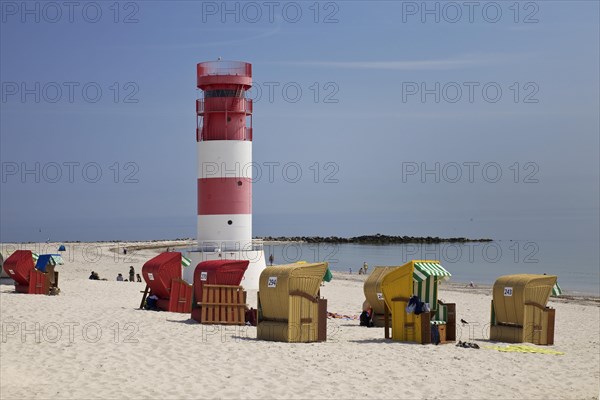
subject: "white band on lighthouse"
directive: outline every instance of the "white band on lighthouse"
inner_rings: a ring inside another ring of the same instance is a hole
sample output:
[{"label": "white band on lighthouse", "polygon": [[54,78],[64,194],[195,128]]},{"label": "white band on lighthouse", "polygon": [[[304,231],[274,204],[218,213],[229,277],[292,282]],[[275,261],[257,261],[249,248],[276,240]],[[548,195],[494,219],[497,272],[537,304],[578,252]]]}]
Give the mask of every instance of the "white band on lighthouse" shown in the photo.
[{"label": "white band on lighthouse", "polygon": [[252,155],[252,141],[220,140],[214,141],[201,141],[197,143],[198,155],[198,178],[221,178],[238,177],[252,179],[253,172]]},{"label": "white band on lighthouse", "polygon": [[252,233],[252,214],[232,214],[228,215],[224,214],[222,215],[199,215],[197,223],[198,240],[199,246],[219,248],[224,251],[229,250],[246,250],[251,248],[252,241],[251,237]]}]

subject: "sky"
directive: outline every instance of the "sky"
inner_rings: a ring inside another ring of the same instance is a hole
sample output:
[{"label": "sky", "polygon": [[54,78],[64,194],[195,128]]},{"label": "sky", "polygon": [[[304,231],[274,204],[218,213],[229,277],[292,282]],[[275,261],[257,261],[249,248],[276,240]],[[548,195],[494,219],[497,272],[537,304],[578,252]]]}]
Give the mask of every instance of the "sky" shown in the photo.
[{"label": "sky", "polygon": [[255,236],[299,235],[348,236],[378,233],[396,235],[582,241],[597,259],[599,236],[599,108],[599,5],[598,1],[465,2],[340,1],[326,2],[232,2],[170,1],[22,2],[2,1],[0,33],[0,153],[2,168],[0,199],[0,241],[137,240],[195,237],[196,225],[196,63],[218,59],[247,61],[253,64],[253,158],[257,166],[253,191],[253,232]]}]

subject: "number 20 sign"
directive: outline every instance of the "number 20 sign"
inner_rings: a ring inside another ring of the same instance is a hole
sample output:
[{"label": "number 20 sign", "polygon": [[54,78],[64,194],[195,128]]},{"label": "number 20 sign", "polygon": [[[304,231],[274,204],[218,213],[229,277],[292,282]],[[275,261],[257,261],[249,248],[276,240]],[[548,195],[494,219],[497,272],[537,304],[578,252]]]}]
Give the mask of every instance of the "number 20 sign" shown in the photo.
[{"label": "number 20 sign", "polygon": [[504,290],[504,296],[507,297],[511,297],[513,293],[513,288],[511,287],[505,287]]}]

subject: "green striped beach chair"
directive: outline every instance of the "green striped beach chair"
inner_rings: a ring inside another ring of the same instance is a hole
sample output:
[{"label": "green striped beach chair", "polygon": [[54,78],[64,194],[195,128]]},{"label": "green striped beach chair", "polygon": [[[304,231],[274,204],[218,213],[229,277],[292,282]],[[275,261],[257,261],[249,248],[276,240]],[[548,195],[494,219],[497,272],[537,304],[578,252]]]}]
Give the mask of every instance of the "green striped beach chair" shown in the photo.
[{"label": "green striped beach chair", "polygon": [[[413,260],[386,275],[382,282],[382,290],[389,293],[384,295],[386,306],[392,313],[392,339],[403,341],[414,341],[422,343],[431,343],[431,325],[437,325],[442,342],[456,341],[456,304],[444,303],[438,300],[438,286],[440,281],[448,279],[451,275],[438,261],[430,260]],[[404,309],[411,295],[417,295],[421,301],[429,304],[430,312],[424,313],[417,317],[407,313]],[[386,327],[386,337],[390,336]]]},{"label": "green striped beach chair", "polygon": [[559,282],[556,282],[552,289],[551,296],[552,297],[559,297],[563,293],[561,288],[558,283]]}]

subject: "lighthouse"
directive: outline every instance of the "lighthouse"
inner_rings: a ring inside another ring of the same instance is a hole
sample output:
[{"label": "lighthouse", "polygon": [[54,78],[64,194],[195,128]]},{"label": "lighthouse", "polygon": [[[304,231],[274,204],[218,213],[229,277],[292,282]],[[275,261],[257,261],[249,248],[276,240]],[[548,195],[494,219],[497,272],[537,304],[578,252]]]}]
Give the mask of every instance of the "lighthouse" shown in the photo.
[{"label": "lighthouse", "polygon": [[202,62],[197,65],[197,87],[202,95],[196,101],[197,191],[197,235],[198,247],[187,251],[185,255],[192,260],[191,266],[184,269],[184,279],[191,283],[193,279],[193,270],[199,262],[218,259],[250,260],[250,264],[241,284],[247,289],[257,289],[259,276],[266,265],[262,245],[253,243],[252,238],[252,122],[253,102],[245,95],[252,85],[252,67],[250,63],[234,61],[219,61]]}]

